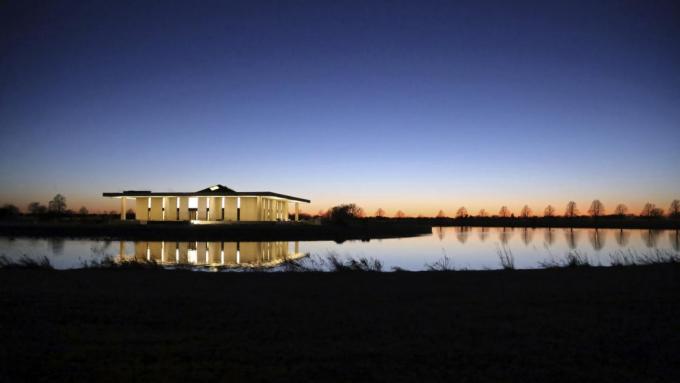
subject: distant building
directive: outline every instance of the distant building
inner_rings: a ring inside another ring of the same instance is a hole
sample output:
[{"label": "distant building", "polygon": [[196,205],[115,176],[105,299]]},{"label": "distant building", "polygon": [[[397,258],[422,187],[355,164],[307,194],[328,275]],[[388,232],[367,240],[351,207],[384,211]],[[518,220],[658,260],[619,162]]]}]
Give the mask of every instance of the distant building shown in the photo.
[{"label": "distant building", "polygon": [[132,199],[136,218],[140,222],[153,221],[231,222],[244,221],[287,221],[291,202],[294,204],[294,211],[295,221],[298,220],[300,202],[309,204],[310,200],[271,192],[237,192],[225,186],[219,184],[196,192],[158,192],[131,190],[120,192],[104,192],[103,197],[119,198],[121,202],[121,220],[126,220],[127,200]]}]

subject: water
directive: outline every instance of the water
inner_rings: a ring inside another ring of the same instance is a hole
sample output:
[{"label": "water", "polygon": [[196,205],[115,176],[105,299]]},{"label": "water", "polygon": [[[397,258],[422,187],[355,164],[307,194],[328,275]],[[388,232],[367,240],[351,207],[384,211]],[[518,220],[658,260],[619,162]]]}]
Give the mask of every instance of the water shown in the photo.
[{"label": "water", "polygon": [[368,257],[380,260],[386,270],[397,267],[409,270],[423,270],[446,256],[455,269],[500,269],[499,251],[512,252],[515,268],[536,268],[546,262],[562,261],[570,251],[586,257],[592,265],[610,265],[612,255],[631,252],[643,255],[661,251],[678,254],[680,250],[680,232],[670,230],[596,229],[546,229],[459,227],[435,228],[430,235],[417,237],[336,243],[332,241],[222,242],[181,242],[169,241],[157,242],[14,238],[0,237],[0,254],[16,260],[24,254],[33,258],[46,256],[56,269],[79,268],[86,262],[100,261],[106,257],[153,260],[165,264],[190,264],[198,267],[233,266],[274,266],[285,258],[296,258],[310,254],[314,257],[335,253],[341,256]]}]

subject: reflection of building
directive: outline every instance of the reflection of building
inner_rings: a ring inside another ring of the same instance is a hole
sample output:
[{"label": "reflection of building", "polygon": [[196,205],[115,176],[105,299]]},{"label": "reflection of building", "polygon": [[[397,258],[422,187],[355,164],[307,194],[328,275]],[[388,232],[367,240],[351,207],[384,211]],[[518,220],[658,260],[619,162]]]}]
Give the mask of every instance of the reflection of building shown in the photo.
[{"label": "reflection of building", "polygon": [[[302,255],[299,251],[299,242],[294,242],[294,248],[291,252],[289,241],[261,242],[206,242],[202,241],[196,242],[155,241],[135,241],[134,246],[134,259],[140,261],[153,261],[163,265],[180,264],[211,266],[262,265],[274,265],[286,259],[296,259]],[[123,242],[121,242],[120,259],[127,258]]]},{"label": "reflection of building", "polygon": [[237,192],[222,185],[217,185],[195,192],[162,192],[140,191],[107,192],[103,193],[104,197],[120,198],[121,202],[121,220],[125,220],[127,200],[132,198],[135,209],[136,220],[144,222],[151,221],[288,221],[289,203],[294,202],[295,219],[297,222],[299,211],[299,202],[309,203],[309,200],[271,192]]}]

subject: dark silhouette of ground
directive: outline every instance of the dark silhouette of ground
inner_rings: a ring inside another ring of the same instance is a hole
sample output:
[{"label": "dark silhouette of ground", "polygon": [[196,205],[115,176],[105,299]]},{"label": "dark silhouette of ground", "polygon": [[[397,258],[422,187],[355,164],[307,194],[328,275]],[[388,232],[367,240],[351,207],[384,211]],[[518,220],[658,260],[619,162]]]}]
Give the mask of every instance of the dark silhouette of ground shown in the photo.
[{"label": "dark silhouette of ground", "polygon": [[244,381],[428,381],[615,382],[680,381],[680,265],[511,271],[390,273],[351,272],[341,273],[210,273],[185,271],[92,269],[64,271],[36,270],[0,270],[0,330],[0,381]]}]

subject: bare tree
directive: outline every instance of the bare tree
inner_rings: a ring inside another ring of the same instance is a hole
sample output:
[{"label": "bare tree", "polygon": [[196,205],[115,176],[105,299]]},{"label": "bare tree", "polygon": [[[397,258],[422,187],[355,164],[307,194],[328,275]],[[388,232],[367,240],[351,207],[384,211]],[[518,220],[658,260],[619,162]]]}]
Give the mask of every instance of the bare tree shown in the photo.
[{"label": "bare tree", "polygon": [[565,210],[565,217],[570,217],[570,218],[578,216],[579,212],[576,204],[574,201],[569,201]]},{"label": "bare tree", "polygon": [[555,208],[550,205],[549,205],[545,208],[544,213],[544,217],[553,217],[555,214]]},{"label": "bare tree", "polygon": [[468,212],[466,208],[465,207],[461,207],[457,210],[456,214],[456,218],[464,218],[468,216]]},{"label": "bare tree", "polygon": [[486,210],[482,208],[478,213],[478,217],[488,217],[488,214]]},{"label": "bare tree", "polygon": [[676,218],[680,217],[680,200],[675,199],[671,202],[669,210],[669,216],[673,218]]},{"label": "bare tree", "polygon": [[437,214],[436,218],[446,218],[446,215],[443,210],[439,210],[438,214]]},{"label": "bare tree", "polygon": [[375,217],[380,218],[382,218],[386,216],[386,212],[381,208],[380,208],[376,211],[375,216]]},{"label": "bare tree", "polygon": [[508,208],[506,206],[502,206],[500,210],[499,211],[499,216],[503,218],[506,218],[510,216],[510,212]]},{"label": "bare tree", "polygon": [[353,203],[335,206],[329,210],[327,219],[333,222],[340,223],[344,223],[363,217],[364,213],[362,208]]},{"label": "bare tree", "polygon": [[651,217],[653,212],[655,208],[656,210],[656,206],[652,203],[647,202],[644,206],[640,214],[640,216],[647,217]]},{"label": "bare tree", "polygon": [[403,211],[399,210],[395,213],[395,218],[405,218],[406,216],[406,215]]},{"label": "bare tree", "polygon": [[65,213],[66,209],[66,199],[63,195],[59,194],[58,194],[53,197],[53,198],[48,204],[48,208],[49,212],[58,214],[62,214]]},{"label": "bare tree", "polygon": [[594,200],[593,200],[589,209],[588,212],[593,218],[596,218],[605,214],[605,210],[604,206],[600,200],[596,199]]},{"label": "bare tree", "polygon": [[83,206],[79,209],[78,214],[83,215],[88,215],[89,213],[88,209],[84,206]]},{"label": "bare tree", "polygon": [[531,216],[532,215],[532,211],[530,207],[527,205],[523,205],[525,206],[521,209],[520,216],[520,217],[525,218],[527,218]]},{"label": "bare tree", "polygon": [[39,215],[44,214],[47,212],[47,208],[43,205],[42,205],[38,202],[30,202],[28,206],[28,212],[33,215]]},{"label": "bare tree", "polygon": [[628,207],[624,204],[618,204],[616,207],[614,212],[616,216],[622,217],[626,215],[628,211]]}]

